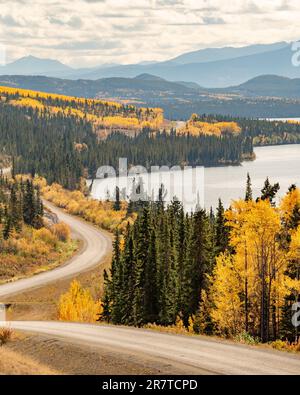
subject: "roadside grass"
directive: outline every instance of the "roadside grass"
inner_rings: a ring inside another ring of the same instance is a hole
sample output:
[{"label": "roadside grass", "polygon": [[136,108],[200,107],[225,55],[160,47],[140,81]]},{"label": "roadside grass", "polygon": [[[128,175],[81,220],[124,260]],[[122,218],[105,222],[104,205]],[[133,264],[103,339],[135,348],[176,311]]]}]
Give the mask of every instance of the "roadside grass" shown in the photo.
[{"label": "roadside grass", "polygon": [[142,328],[164,333],[181,335],[199,337],[214,340],[241,344],[261,348],[271,348],[280,351],[288,352],[293,353],[300,353],[300,339],[296,342],[291,342],[280,340],[273,341],[268,343],[261,343],[259,338],[251,336],[248,332],[243,332],[232,338],[228,338],[214,335],[210,336],[205,334],[200,334],[196,333],[192,330],[181,325],[180,321],[177,320],[176,325],[164,326],[160,325],[151,323],[146,324]]},{"label": "roadside grass", "polygon": [[290,342],[281,340],[277,340],[270,343],[270,346],[275,349],[281,351],[285,351],[289,352],[296,353],[300,352],[300,340],[299,338],[298,342]]},{"label": "roadside grass", "polygon": [[11,282],[34,276],[43,272],[51,270],[60,266],[73,257],[79,250],[81,245],[80,241],[73,239],[65,243],[59,243],[59,247],[55,251],[53,250],[49,255],[36,258],[32,257],[32,258],[17,256],[11,254],[7,254],[0,253],[1,262],[0,279],[0,285]]},{"label": "roadside grass", "polygon": [[29,357],[17,352],[10,350],[4,346],[0,348],[0,375],[54,375],[60,374],[60,372],[54,370],[45,365],[42,364]]},{"label": "roadside grass", "polygon": [[[57,307],[60,296],[68,291],[71,283],[73,279],[62,279],[37,289],[29,290],[19,295],[7,298],[5,298],[2,302],[11,304],[11,305],[7,312],[7,316],[8,320],[57,320]],[[103,294],[103,269],[109,270],[111,262],[111,254],[108,254],[107,257],[94,268],[85,272],[80,273],[75,277],[81,284],[85,288],[89,290],[94,298],[97,299],[101,298]]]}]

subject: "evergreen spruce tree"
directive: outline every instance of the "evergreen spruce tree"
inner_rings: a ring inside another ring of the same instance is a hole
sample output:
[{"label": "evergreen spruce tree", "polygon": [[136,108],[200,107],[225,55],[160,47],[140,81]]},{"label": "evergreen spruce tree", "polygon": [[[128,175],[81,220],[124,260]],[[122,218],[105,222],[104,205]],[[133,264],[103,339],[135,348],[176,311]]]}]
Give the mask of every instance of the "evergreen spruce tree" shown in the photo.
[{"label": "evergreen spruce tree", "polygon": [[279,183],[271,184],[268,177],[267,177],[265,181],[263,189],[261,191],[261,200],[269,200],[272,205],[274,205],[274,203],[273,201],[280,187]]},{"label": "evergreen spruce tree", "polygon": [[120,190],[118,186],[116,186],[115,195],[115,201],[113,207],[115,211],[120,211],[121,207],[120,196]]},{"label": "evergreen spruce tree", "polygon": [[116,230],[115,235],[115,239],[113,245],[113,257],[111,267],[111,284],[110,288],[111,302],[111,316],[113,324],[118,324],[122,322],[122,308],[121,304],[122,302],[120,293],[120,289],[122,285],[122,279],[123,281],[122,272],[122,266],[120,246],[120,235],[118,230]]},{"label": "evergreen spruce tree", "polygon": [[101,315],[100,319],[109,323],[111,319],[111,293],[110,295],[111,289],[111,281],[110,281],[106,270],[105,269],[103,274],[104,282],[104,293],[102,301],[102,307],[103,311]]},{"label": "evergreen spruce tree", "polygon": [[213,263],[213,254],[212,235],[208,218],[204,210],[200,210],[193,215],[191,219],[191,226],[189,232],[185,262],[184,304],[183,319],[186,326],[188,325],[188,320],[191,315],[195,314],[199,306],[201,292],[207,288],[207,280],[206,275],[212,273]]},{"label": "evergreen spruce tree", "polygon": [[11,219],[11,218],[8,214],[5,219],[5,221],[3,231],[3,236],[4,240],[10,239],[9,238],[12,230]]},{"label": "evergreen spruce tree", "polygon": [[225,213],[223,205],[221,199],[219,199],[218,204],[215,220],[215,241],[216,253],[217,255],[222,252],[226,250],[228,246],[228,242],[229,230],[226,224]]},{"label": "evergreen spruce tree", "polygon": [[124,300],[124,309],[122,319],[122,323],[129,325],[134,325],[133,307],[135,287],[136,280],[135,277],[136,274],[135,269],[135,263],[133,233],[131,228],[128,223],[125,235],[125,243],[123,255],[123,276],[122,293]]},{"label": "evergreen spruce tree", "polygon": [[245,201],[251,201],[253,199],[252,192],[251,179],[249,173],[247,173],[247,181],[246,186]]},{"label": "evergreen spruce tree", "polygon": [[135,281],[135,289],[133,309],[134,322],[136,326],[140,326],[144,324],[146,319],[145,312],[149,306],[145,307],[145,299],[146,293],[145,284],[146,266],[148,259],[148,245],[150,234],[149,211],[149,207],[143,207],[139,220],[137,220],[136,225],[137,232],[136,233],[135,256],[136,260]]}]

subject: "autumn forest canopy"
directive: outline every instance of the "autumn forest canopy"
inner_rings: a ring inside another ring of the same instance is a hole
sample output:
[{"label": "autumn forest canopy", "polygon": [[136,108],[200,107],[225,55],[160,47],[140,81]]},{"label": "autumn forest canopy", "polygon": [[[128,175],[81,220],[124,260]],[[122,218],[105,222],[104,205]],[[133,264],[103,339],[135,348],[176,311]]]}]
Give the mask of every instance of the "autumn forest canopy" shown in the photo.
[{"label": "autumn forest canopy", "polygon": [[[95,225],[115,232],[114,251],[111,270],[104,272],[105,290],[102,298],[100,319],[116,324],[168,326],[179,325],[193,333],[214,334],[230,337],[247,336],[253,340],[269,341],[278,339],[295,340],[295,330],[291,323],[291,306],[299,296],[300,226],[300,192],[293,184],[278,206],[274,205],[279,186],[266,181],[257,200],[253,199],[249,175],[244,200],[238,200],[225,209],[220,200],[216,212],[207,212],[198,206],[193,213],[186,213],[181,203],[175,199],[169,206],[164,203],[163,185],[160,189],[158,202],[120,202],[120,191],[116,190],[116,202],[99,202],[90,198],[84,180],[95,177],[98,167],[110,165],[117,169],[119,158],[127,157],[129,166],[142,165],[148,168],[154,165],[201,165],[205,166],[238,165],[244,160],[255,159],[253,147],[258,145],[300,143],[300,124],[215,115],[193,114],[186,124],[175,129],[173,124],[165,120],[162,111],[156,108],[141,108],[109,101],[85,99],[0,87],[0,165],[4,167],[12,166],[12,180],[0,175],[0,248],[5,252],[6,268],[19,257],[31,265],[32,259],[57,261],[57,253],[63,251],[66,256],[73,251],[68,228],[58,224],[44,224],[42,195],[71,214],[80,216]],[[83,294],[93,308],[92,318],[100,305],[92,303],[89,295]],[[68,313],[62,305],[61,313],[64,318]],[[76,293],[79,286],[74,283],[71,291]],[[16,174],[30,174],[29,178],[21,178]],[[66,295],[65,301],[68,305],[71,299]],[[35,256],[32,247],[39,252]]]},{"label": "autumn forest canopy", "polygon": [[117,230],[114,245],[114,254],[110,273],[105,272],[105,290],[102,319],[117,324],[141,326],[151,323],[160,326],[183,326],[191,333],[216,334],[228,337],[244,338],[248,341],[272,341],[280,338],[293,342],[298,335],[291,322],[292,304],[297,301],[300,288],[299,273],[300,227],[300,190],[292,185],[278,208],[273,200],[279,188],[278,184],[271,185],[267,178],[258,200],[252,200],[251,182],[248,176],[245,199],[233,202],[229,209],[225,211],[220,200],[216,213],[208,213],[200,208],[191,214],[186,214],[180,202],[175,200],[167,207],[161,199],[155,203],[148,203],[140,210],[136,221],[121,234]]},{"label": "autumn forest canopy", "polygon": [[296,123],[286,123],[219,116],[193,114],[185,126],[174,130],[172,124],[164,119],[162,110],[155,108],[140,108],[111,101],[94,99],[85,99],[5,87],[0,87],[0,155],[3,165],[8,163],[7,158],[15,158],[16,172],[38,174],[47,178],[50,183],[57,182],[69,189],[75,189],[78,185],[81,177],[94,177],[98,167],[105,165],[117,167],[118,157],[127,157],[129,165],[142,165],[148,168],[153,165],[193,165],[213,166],[218,165],[239,164],[246,159],[253,159],[253,145],[296,143],[300,138],[300,125]]}]

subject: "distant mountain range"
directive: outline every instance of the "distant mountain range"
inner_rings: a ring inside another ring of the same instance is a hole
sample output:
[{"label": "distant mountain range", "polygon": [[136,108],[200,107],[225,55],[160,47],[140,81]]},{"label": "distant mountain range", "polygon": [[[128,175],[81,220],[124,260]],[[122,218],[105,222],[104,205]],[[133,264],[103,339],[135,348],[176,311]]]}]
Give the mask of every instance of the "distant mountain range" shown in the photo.
[{"label": "distant mountain range", "polygon": [[0,86],[8,86],[41,91],[88,98],[109,98],[113,97],[123,99],[136,99],[141,100],[153,98],[164,97],[172,98],[176,97],[193,96],[197,95],[201,91],[205,91],[191,82],[192,87],[188,86],[189,83],[170,82],[159,77],[147,74],[142,74],[134,78],[121,78],[117,77],[94,80],[87,80],[81,79],[77,80],[61,79],[49,77],[37,76],[0,76]]},{"label": "distant mountain range", "polygon": [[70,73],[74,70],[73,69],[56,60],[48,59],[42,59],[32,56],[28,56],[19,59],[13,62],[6,65],[0,67],[0,73],[10,75],[34,75],[57,76]]},{"label": "distant mountain range", "polygon": [[164,62],[144,62],[139,64],[102,66],[91,68],[82,68],[76,69],[65,65],[55,60],[47,59],[41,59],[31,56],[23,58],[0,68],[0,75],[38,75],[68,79],[88,79],[95,80],[114,77],[131,78],[143,74],[149,74],[173,81],[187,81],[211,88],[222,88],[241,84],[246,81],[264,74],[273,74],[291,78],[300,78],[300,67],[293,67],[291,60],[293,54],[290,44],[285,42],[270,44],[254,45],[238,48],[231,47],[217,48],[212,48],[186,53]]},{"label": "distant mountain range", "polygon": [[8,86],[54,93],[91,98],[107,98],[115,97],[121,99],[133,99],[158,98],[164,96],[170,99],[177,97],[183,98],[186,96],[196,98],[200,96],[219,96],[220,94],[233,95],[239,95],[245,97],[274,97],[281,98],[300,99],[300,78],[293,79],[274,75],[265,75],[254,78],[240,85],[224,88],[204,88],[193,82],[178,81],[176,82],[168,81],[160,77],[145,73],[132,78],[122,78],[118,77],[106,78],[95,80],[85,80],[83,79],[75,80],[38,76],[6,75],[0,76],[0,85],[4,86]]},{"label": "distant mountain range", "polygon": [[258,117],[300,117],[300,79],[291,79],[274,75],[268,75],[257,77],[239,85],[227,88],[209,89],[203,88],[193,82],[172,82],[153,75],[143,73],[133,78],[125,78],[117,77],[94,80],[87,80],[81,79],[77,80],[63,79],[40,76],[0,76],[0,85],[74,96],[92,98],[104,98],[125,101],[136,105],[162,107],[165,111],[166,117],[170,119],[188,119],[193,112],[202,113],[215,113],[227,115]]},{"label": "distant mountain range", "polygon": [[289,98],[293,98],[300,99],[300,78],[296,78],[292,79],[275,75],[265,75],[256,77],[238,86],[226,88],[222,90],[217,90],[220,92],[227,92],[240,94],[244,96],[261,96]]}]

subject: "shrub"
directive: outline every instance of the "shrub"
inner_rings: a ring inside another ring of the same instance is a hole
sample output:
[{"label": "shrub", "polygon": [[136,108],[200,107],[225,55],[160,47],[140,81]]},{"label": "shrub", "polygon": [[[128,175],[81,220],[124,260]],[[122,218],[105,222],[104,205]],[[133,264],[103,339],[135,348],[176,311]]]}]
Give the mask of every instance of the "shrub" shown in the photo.
[{"label": "shrub", "polygon": [[101,309],[102,309],[100,301],[94,301],[91,294],[89,290],[83,288],[78,281],[74,280],[71,284],[69,291],[61,296],[59,301],[58,310],[58,316],[59,320],[65,321],[86,322],[94,322],[98,319],[101,314]]},{"label": "shrub", "polygon": [[259,339],[256,338],[249,334],[248,332],[244,331],[236,335],[234,339],[239,342],[242,343],[252,345],[258,344],[259,343]]},{"label": "shrub", "polygon": [[272,348],[276,349],[277,350],[286,350],[288,347],[288,343],[282,340],[278,340],[280,339],[277,340],[272,342],[271,344]]},{"label": "shrub", "polygon": [[300,340],[299,338],[298,342],[291,343],[287,341],[279,340],[274,341],[270,343],[271,347],[277,350],[295,352],[300,352]]},{"label": "shrub", "polygon": [[68,225],[64,223],[60,223],[52,225],[51,230],[51,231],[57,238],[59,240],[63,242],[65,242],[69,241],[71,237],[71,233],[70,229]]},{"label": "shrub", "polygon": [[57,245],[58,239],[54,233],[49,230],[45,228],[41,228],[41,229],[34,231],[34,239],[43,241],[43,242],[47,244],[55,247]]},{"label": "shrub", "polygon": [[12,339],[13,333],[12,329],[10,328],[0,328],[0,346],[4,345],[5,344]]},{"label": "shrub", "polygon": [[189,332],[185,327],[181,318],[178,316],[174,325],[170,325],[166,326],[160,325],[153,323],[149,323],[144,326],[144,328],[151,329],[156,331],[163,332],[178,334],[188,334]]}]

